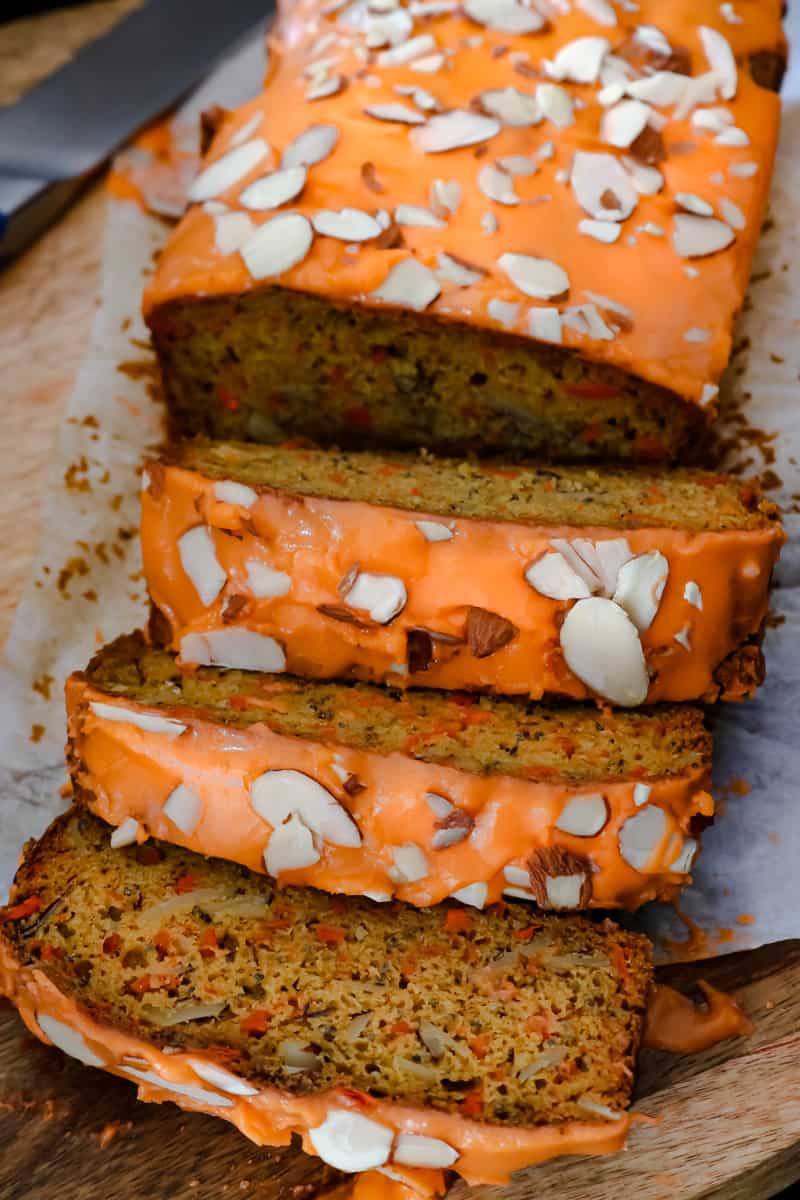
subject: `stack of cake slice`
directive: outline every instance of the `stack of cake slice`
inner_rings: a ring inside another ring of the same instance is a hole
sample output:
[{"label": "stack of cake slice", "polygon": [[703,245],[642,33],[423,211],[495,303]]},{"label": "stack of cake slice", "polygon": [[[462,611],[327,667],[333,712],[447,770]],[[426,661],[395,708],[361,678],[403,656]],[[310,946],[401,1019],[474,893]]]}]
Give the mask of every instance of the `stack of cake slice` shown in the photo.
[{"label": "stack of cake slice", "polygon": [[[298,1132],[306,1150],[345,1172],[373,1171],[425,1195],[442,1189],[445,1169],[488,1184],[555,1154],[608,1152],[622,1146],[652,968],[647,940],[588,910],[632,909],[684,887],[712,812],[710,736],[702,703],[751,697],[763,677],[761,641],[782,528],[758,486],[699,467],[634,465],[688,454],[710,421],[765,202],[776,135],[782,50],[778,0],[746,13],[698,0],[690,18],[682,5],[496,0],[335,5],[299,0],[282,14],[266,93],[235,114],[219,114],[210,154],[145,300],[176,434],[252,439],[177,443],[144,467],[141,538],[152,608],[147,632],[117,639],[66,685],[74,807],[24,853],[11,903],[0,916],[0,984],[38,1037],[139,1084],[140,1096],[226,1117],[258,1144],[285,1144]],[[491,451],[490,461],[437,456]]]}]

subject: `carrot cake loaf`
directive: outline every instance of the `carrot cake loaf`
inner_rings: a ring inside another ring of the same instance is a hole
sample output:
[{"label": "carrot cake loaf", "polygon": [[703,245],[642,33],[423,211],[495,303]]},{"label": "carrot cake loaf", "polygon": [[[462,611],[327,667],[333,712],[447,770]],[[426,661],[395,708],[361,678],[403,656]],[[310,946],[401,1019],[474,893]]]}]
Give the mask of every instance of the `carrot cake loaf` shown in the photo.
[{"label": "carrot cake loaf", "polygon": [[530,453],[560,459],[664,460],[682,453],[712,417],[764,212],[779,124],[778,86],[785,61],[780,0],[638,0],[463,0],[390,2],[301,0],[280,4],[265,92],[234,113],[215,112],[210,152],[191,190],[189,210],[166,247],[144,301],[177,431],[270,441],[299,434],[340,442]]},{"label": "carrot cake loaf", "polygon": [[114,849],[104,823],[73,809],[26,849],[9,907],[0,910],[0,988],[15,1004],[32,1033],[90,1065],[138,1083],[140,1098],[221,1116],[258,1144],[283,1145],[297,1132],[306,1150],[341,1170],[353,1172],[395,1166],[451,1168],[473,1182],[502,1182],[517,1168],[560,1154],[609,1153],[624,1144],[635,1063],[652,969],[645,937],[576,917],[540,916],[521,903],[472,914],[453,906],[427,911],[327,896],[311,889],[284,889],[239,867],[156,842]]},{"label": "carrot cake loaf", "polygon": [[217,668],[181,669],[170,654],[146,646],[139,634],[116,640],[68,682],[69,763],[77,798],[116,828],[116,843],[144,841],[151,835],[273,875],[281,882],[428,906],[450,897],[477,908],[509,895],[534,900],[543,908],[635,907],[653,898],[668,899],[689,881],[698,835],[714,814],[710,788],[711,744],[701,710],[691,705],[602,713],[592,705],[556,707],[419,690],[398,692],[363,684],[319,683]]},{"label": "carrot cake loaf", "polygon": [[784,538],[774,506],[762,497],[757,484],[694,470],[543,468],[476,465],[427,457],[189,442],[146,466],[142,502],[142,539],[145,574],[154,606],[153,638],[179,652],[182,662],[436,687],[489,690],[538,698],[549,693],[633,707],[646,701],[739,698],[752,694],[764,674],[759,635],[767,612],[769,578]]}]

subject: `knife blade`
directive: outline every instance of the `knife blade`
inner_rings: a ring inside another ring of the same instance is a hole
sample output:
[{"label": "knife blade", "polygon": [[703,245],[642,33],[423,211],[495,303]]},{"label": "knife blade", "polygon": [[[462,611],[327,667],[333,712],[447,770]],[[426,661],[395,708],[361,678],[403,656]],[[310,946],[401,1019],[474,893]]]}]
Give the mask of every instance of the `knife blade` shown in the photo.
[{"label": "knife blade", "polygon": [[0,111],[0,264],[19,253],[67,206],[89,174],[98,167],[140,127],[174,104],[242,34],[273,13],[273,0],[150,0],[104,35],[84,48],[65,66],[27,93],[17,104]]}]

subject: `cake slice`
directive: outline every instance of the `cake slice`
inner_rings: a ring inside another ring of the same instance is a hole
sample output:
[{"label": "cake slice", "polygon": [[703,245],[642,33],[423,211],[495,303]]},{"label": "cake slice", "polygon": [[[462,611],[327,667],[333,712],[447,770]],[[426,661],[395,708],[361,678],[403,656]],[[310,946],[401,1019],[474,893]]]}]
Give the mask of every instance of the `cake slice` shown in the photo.
[{"label": "cake slice", "polygon": [[0,911],[0,989],[15,1003],[32,1032],[83,1061],[137,1082],[141,1097],[222,1116],[259,1144],[288,1144],[293,1133],[302,1134],[304,1148],[339,1169],[357,1171],[387,1166],[451,1167],[473,1182],[502,1182],[513,1170],[558,1154],[609,1152],[624,1144],[634,1068],[651,974],[649,942],[610,923],[535,915],[526,905],[510,904],[472,915],[451,907],[425,911],[329,897],[311,889],[284,889],[239,867],[156,842],[113,850],[105,823],[75,810],[58,819],[38,843],[27,845],[9,908]]},{"label": "cake slice", "polygon": [[218,113],[216,137],[190,195],[190,207],[160,258],[144,303],[177,432],[274,441],[300,435],[352,445],[420,446],[566,459],[672,460],[688,452],[712,419],[765,210],[780,120],[779,86],[786,58],[779,0],[751,0],[731,9],[717,0],[555,3],[543,5],[469,0],[462,4],[370,5],[281,2],[264,93],[231,114]]},{"label": "cake slice", "polygon": [[429,906],[450,896],[478,908],[511,894],[550,908],[634,908],[652,898],[668,899],[688,882],[699,830],[711,820],[711,741],[699,709],[689,706],[601,713],[593,706],[554,707],[417,690],[396,692],[364,684],[317,683],[217,668],[182,668],[164,651],[148,648],[138,634],[116,640],[67,683],[70,769],[78,798],[114,826],[117,844],[157,837],[270,874],[282,882]]},{"label": "cake slice", "polygon": [[653,701],[736,699],[750,695],[764,676],[759,640],[767,611],[770,574],[784,539],[775,506],[764,499],[757,484],[691,469],[658,472],[620,468],[477,466],[463,461],[318,449],[199,442],[179,445],[145,468],[141,528],[145,576],[156,611],[152,637],[179,652],[184,662],[297,673],[312,678],[357,678],[391,683],[540,696],[596,697],[625,707]]}]

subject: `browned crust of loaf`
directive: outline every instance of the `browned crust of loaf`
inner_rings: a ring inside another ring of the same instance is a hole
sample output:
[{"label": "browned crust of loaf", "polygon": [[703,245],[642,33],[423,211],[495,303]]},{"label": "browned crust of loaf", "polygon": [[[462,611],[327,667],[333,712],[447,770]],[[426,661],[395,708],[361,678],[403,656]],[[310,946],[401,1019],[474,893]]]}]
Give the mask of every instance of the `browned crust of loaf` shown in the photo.
[{"label": "browned crust of loaf", "polygon": [[[542,915],[521,904],[500,905],[447,926],[447,909],[419,910],[330,897],[310,889],[283,889],[241,868],[152,841],[120,851],[110,850],[108,826],[77,809],[58,819],[38,843],[29,844],[16,876],[15,901],[38,896],[39,911],[0,923],[0,936],[21,966],[37,968],[95,1019],[161,1046],[226,1052],[225,1062],[245,1077],[303,1095],[348,1086],[383,1098],[458,1113],[464,1098],[481,1092],[479,1120],[525,1126],[588,1116],[576,1101],[582,1097],[620,1109],[628,1103],[652,970],[648,939],[606,922]],[[294,1075],[284,1070],[280,1047],[287,1037],[312,1047],[320,1060],[314,1069]],[[515,1078],[520,1066],[554,1044],[564,1047],[562,1063],[539,1070],[536,1084]],[[207,1003],[210,998],[225,998],[224,1010],[214,1017],[172,1023],[177,1005]],[[181,892],[176,885],[190,877],[198,901],[150,920],[148,910]],[[458,1041],[434,1057],[425,1040],[425,1020]],[[346,1037],[351,1020],[367,1007],[372,1029],[360,1040]],[[255,1010],[272,1014],[261,1029],[241,1028]],[[512,984],[513,1003],[491,1003],[493,993]],[[429,1069],[424,1081],[401,1065],[411,1059]],[[212,928],[216,939],[199,941]]]},{"label": "browned crust of loaf", "polygon": [[[324,381],[324,356],[313,384],[310,374],[274,386],[313,388],[314,405],[303,405],[303,422],[282,419],[280,403],[267,413],[276,430],[274,436],[255,435],[241,428],[241,417],[226,417],[216,396],[217,379],[204,378],[190,389],[174,361],[176,353],[185,352],[195,331],[212,330],[222,346],[230,346],[230,332],[242,319],[269,327],[271,306],[293,314],[293,325],[303,318],[297,314],[315,313],[329,337],[341,337],[339,322],[349,338],[346,358],[368,361],[374,340],[405,347],[419,338],[422,344],[413,368],[421,378],[407,390],[382,383],[381,402],[395,416],[376,434],[382,444],[399,449],[425,445],[444,453],[503,453],[507,459],[534,453],[547,460],[588,461],[606,457],[642,462],[676,461],[698,444],[709,423],[709,412],[674,392],[572,349],[540,343],[517,334],[474,327],[442,314],[421,314],[401,309],[378,309],[273,285],[234,295],[171,299],[146,314],[167,398],[170,436],[177,440],[199,434],[214,437],[244,436],[270,442],[298,436],[337,441],[350,449],[375,445],[376,436],[355,422],[347,423],[326,407],[335,390]],[[512,404],[500,397],[496,402],[472,384],[472,375],[453,379],[453,392],[459,396],[458,413],[448,409],[445,416],[459,424],[462,410],[484,405],[486,420],[471,433],[440,433],[419,423],[428,418],[434,364],[447,360],[451,374],[457,372],[467,345],[482,362],[503,362],[511,377],[532,363],[546,376],[547,405],[524,407],[529,398],[517,390]],[[579,363],[594,383],[615,390],[622,403],[595,396],[579,401],[585,419],[578,419],[576,401],[571,402],[572,424],[560,442],[554,442],[561,406],[556,393],[571,367]],[[584,438],[585,432],[606,420],[618,453],[607,454],[602,438]],[[253,386],[243,389],[244,406],[263,414]],[[247,366],[237,354],[236,377],[244,382]],[[360,393],[352,403],[356,409],[364,402]],[[639,436],[644,421],[652,432]],[[220,371],[224,355],[216,354]],[[401,422],[412,411],[415,420]]]}]

